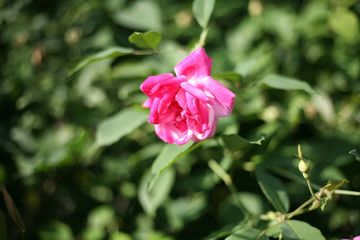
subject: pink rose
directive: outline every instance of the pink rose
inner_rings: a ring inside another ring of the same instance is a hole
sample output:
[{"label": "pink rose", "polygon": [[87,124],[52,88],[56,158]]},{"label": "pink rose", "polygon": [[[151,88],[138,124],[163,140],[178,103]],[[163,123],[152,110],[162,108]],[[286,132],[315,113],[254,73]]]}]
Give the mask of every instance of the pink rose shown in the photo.
[{"label": "pink rose", "polygon": [[190,140],[197,142],[214,136],[219,117],[229,116],[232,112],[235,94],[214,79],[210,77],[212,60],[205,52],[203,48],[199,48],[193,52],[178,64],[174,68],[176,76],[170,73],[148,77],[140,86],[141,91],[147,95],[149,99],[143,103],[143,107],[150,109],[149,123],[154,123],[156,134],[164,141],[172,144],[174,143],[181,145],[186,143]]}]

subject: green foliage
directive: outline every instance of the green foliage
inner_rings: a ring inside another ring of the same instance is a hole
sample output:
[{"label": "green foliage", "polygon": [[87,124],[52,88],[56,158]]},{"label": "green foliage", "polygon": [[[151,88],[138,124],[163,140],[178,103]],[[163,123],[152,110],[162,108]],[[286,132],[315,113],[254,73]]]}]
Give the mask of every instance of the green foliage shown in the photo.
[{"label": "green foliage", "polygon": [[40,231],[38,235],[39,239],[44,240],[51,240],[49,239],[58,240],[68,240],[73,239],[73,235],[70,227],[66,224],[62,222],[54,220],[52,220]]},{"label": "green foliage", "polygon": [[229,237],[225,238],[225,240],[266,240],[270,239],[265,235],[262,235],[260,230],[255,229],[251,228],[244,228],[230,235]]},{"label": "green foliage", "polygon": [[238,150],[244,147],[249,144],[254,144],[261,145],[261,142],[265,140],[265,138],[266,137],[262,136],[257,139],[250,141],[240,136],[234,134],[231,134],[227,135],[222,135],[221,137],[224,142],[226,147],[232,150]]},{"label": "green foliage", "polygon": [[79,63],[69,72],[69,76],[76,72],[82,68],[92,63],[103,60],[105,59],[118,57],[130,54],[133,52],[133,49],[120,47],[112,47],[114,48],[107,49],[90,56],[83,60]]},{"label": "green foliage", "polygon": [[214,8],[215,2],[215,0],[196,0],[193,2],[193,6],[192,9],[195,17],[199,24],[202,28],[206,28],[208,24],[209,20]]},{"label": "green foliage", "polygon": [[[24,239],[74,239],[149,240],[202,239],[213,240],[236,239],[341,239],[359,235],[359,201],[360,85],[360,67],[359,28],[360,2],[356,0],[330,1],[275,1],[201,0],[171,1],[140,0],[40,1],[0,1],[0,75],[0,179],[4,200],[0,201],[0,239],[20,239],[25,228]],[[155,135],[153,124],[147,124],[148,110],[139,108],[147,98],[139,89],[140,84],[149,76],[173,72],[176,65],[197,46],[202,46],[213,60],[212,76],[236,94],[232,116],[220,119],[214,138],[181,146],[165,144]],[[302,148],[302,154],[311,160],[311,173],[308,177],[314,196],[310,193],[307,182],[298,168],[299,160],[296,156],[298,143]]]},{"label": "green foliage", "polygon": [[358,37],[359,25],[358,19],[356,15],[351,11],[344,9],[340,8],[340,9],[336,11],[329,16],[329,23],[332,30],[336,33],[343,37],[346,41],[351,42],[355,42]]},{"label": "green foliage", "polygon": [[276,178],[262,170],[258,170],[260,171],[256,171],[256,176],[260,186],[263,192],[267,198],[273,205],[276,210],[283,213],[287,213],[289,209],[289,199],[287,194],[286,189],[281,182]]},{"label": "green foliage", "polygon": [[308,84],[308,83],[298,80],[287,77],[275,75],[268,75],[258,83],[261,86],[266,86],[272,88],[286,90],[302,90],[310,94],[314,94],[316,93]]},{"label": "green foliage", "polygon": [[191,151],[197,147],[198,146],[191,146],[194,144],[191,142],[186,143],[186,144],[179,146],[175,144],[169,145],[170,144],[165,145],[153,163],[151,169],[152,178],[149,181],[148,188],[150,189],[158,179],[162,173],[183,155]]},{"label": "green foliage", "polygon": [[103,146],[112,144],[119,140],[122,137],[131,132],[138,127],[144,123],[145,123],[148,118],[148,114],[147,113],[130,109],[126,109],[102,121],[99,125],[97,130],[96,139],[96,146]]},{"label": "green foliage", "polygon": [[152,184],[155,185],[148,191],[148,184],[152,176],[151,176],[149,172],[145,172],[140,181],[138,194],[139,200],[145,212],[152,216],[155,216],[157,208],[165,201],[171,189],[174,182],[175,174],[173,170],[169,170],[160,176],[159,177],[157,182]]},{"label": "green foliage", "polygon": [[283,236],[284,240],[291,240],[300,239],[307,240],[314,239],[325,240],[325,239],[321,233],[317,228],[315,228],[308,224],[308,223],[296,220],[290,220],[283,223],[280,228]]},{"label": "green foliage", "polygon": [[149,31],[145,33],[134,32],[130,37],[129,35],[129,41],[135,45],[140,48],[150,48],[154,50],[155,50],[158,45],[159,44],[162,37],[160,34],[154,31]]},{"label": "green foliage", "polygon": [[155,1],[147,1],[141,0],[132,2],[129,6],[114,14],[113,18],[115,22],[125,27],[142,30],[152,30],[154,29],[158,31],[162,29],[162,13],[160,8]]}]

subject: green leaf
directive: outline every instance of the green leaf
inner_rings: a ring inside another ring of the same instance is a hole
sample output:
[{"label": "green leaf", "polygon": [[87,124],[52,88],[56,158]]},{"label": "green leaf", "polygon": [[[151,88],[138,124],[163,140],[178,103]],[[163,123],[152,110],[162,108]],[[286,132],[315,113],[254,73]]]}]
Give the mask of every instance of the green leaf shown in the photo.
[{"label": "green leaf", "polygon": [[168,203],[166,206],[166,212],[170,223],[172,228],[176,230],[179,230],[183,228],[185,224],[200,217],[204,209],[206,208],[207,204],[205,197],[200,194],[190,197],[181,197]]},{"label": "green leaf", "polygon": [[82,68],[92,63],[106,59],[111,58],[132,54],[134,50],[130,48],[118,47],[113,47],[94,54],[86,58],[76,65],[68,74],[68,76],[70,76]]},{"label": "green leaf", "polygon": [[113,16],[113,20],[118,24],[125,27],[133,29],[141,30],[145,30],[145,31],[154,29],[159,31],[162,27],[162,12],[159,6],[156,1],[147,1],[141,0],[143,1],[133,1],[132,5],[119,11]]},{"label": "green leaf", "polygon": [[4,197],[4,201],[8,212],[11,218],[20,229],[23,235],[25,232],[25,226],[23,222],[22,218],[19,212],[18,211],[16,206],[3,183],[0,183],[0,190],[2,193]]},{"label": "green leaf", "polygon": [[122,137],[131,132],[147,121],[148,117],[148,113],[131,109],[125,109],[112,116],[109,117],[102,121],[99,125],[96,132],[96,146],[103,146],[112,144],[119,140]]},{"label": "green leaf", "polygon": [[358,150],[354,149],[350,151],[349,150],[349,154],[351,154],[355,156],[356,160],[360,161],[360,154],[356,151]]},{"label": "green leaf", "polygon": [[62,222],[54,220],[51,220],[43,229],[39,231],[38,235],[39,239],[44,240],[67,240],[74,239],[74,237],[70,227],[66,224]]},{"label": "green leaf", "polygon": [[260,195],[249,192],[240,192],[237,196],[239,201],[243,204],[244,208],[250,213],[255,216],[259,216],[263,214],[264,211],[263,206],[264,205]]},{"label": "green leaf", "polygon": [[110,236],[109,240],[133,240],[133,239],[129,234],[122,232],[112,232]]},{"label": "green leaf", "polygon": [[222,73],[213,75],[212,76],[214,79],[219,80],[225,79],[233,82],[240,82],[240,81],[242,78],[241,74],[234,72],[226,72]]},{"label": "green leaf", "polygon": [[115,220],[115,214],[114,210],[111,206],[107,205],[100,205],[91,210],[91,211],[88,216],[87,223],[90,228],[94,228],[103,229],[108,226],[112,226],[111,225]]},{"label": "green leaf", "polygon": [[149,190],[147,189],[148,183],[152,176],[149,171],[145,172],[140,181],[139,186],[138,195],[139,201],[144,210],[147,214],[151,216],[155,216],[157,208],[165,201],[169,194],[174,182],[175,178],[175,173],[174,169],[170,169],[161,175],[155,185]]},{"label": "green leaf", "polygon": [[214,8],[215,2],[215,0],[194,0],[192,8],[193,13],[195,18],[199,24],[202,28],[206,28],[208,24],[210,17]]},{"label": "green leaf", "polygon": [[308,224],[308,223],[296,220],[290,220],[283,223],[280,228],[283,236],[284,240],[300,240],[298,239],[305,240],[325,240],[325,239],[320,230]]},{"label": "green leaf", "polygon": [[333,191],[340,188],[345,184],[349,182],[349,180],[329,180],[326,186],[326,189],[329,191]]},{"label": "green leaf", "polygon": [[234,151],[238,150],[250,144],[262,145],[261,144],[261,142],[265,140],[265,137],[262,135],[257,138],[258,139],[252,140],[248,140],[238,135],[234,134],[230,134],[226,135],[222,135],[221,137],[224,142],[226,147]]},{"label": "green leaf", "polygon": [[329,16],[329,23],[330,27],[334,32],[342,37],[347,41],[351,43],[356,41],[358,35],[359,29],[359,23],[356,14],[344,8],[341,8]]},{"label": "green leaf", "polygon": [[267,87],[284,90],[302,90],[310,94],[316,94],[316,91],[312,89],[308,83],[292,78],[289,77],[272,74],[270,74],[260,81],[258,84],[261,87]]},{"label": "green leaf", "polygon": [[164,148],[161,151],[153,163],[151,169],[152,177],[149,182],[148,185],[148,189],[150,189],[156,182],[161,174],[169,167],[175,163],[178,159],[194,150],[203,144],[206,140],[193,144],[191,141],[183,145],[170,144],[166,144]]},{"label": "green leaf", "polygon": [[284,213],[288,212],[289,208],[289,199],[285,188],[283,184],[278,179],[262,170],[257,170],[256,172],[256,176],[259,184],[263,192],[267,198],[272,204],[276,210],[281,212]]},{"label": "green leaf", "polygon": [[261,231],[257,229],[251,228],[245,228],[238,231],[237,231],[226,238],[224,239],[227,240],[268,240],[269,238],[264,234],[261,235]]},{"label": "green leaf", "polygon": [[137,32],[135,32],[129,37],[129,41],[135,45],[140,48],[150,48],[154,50],[155,50],[159,43],[162,37],[162,35],[154,31],[149,31],[145,33]]}]

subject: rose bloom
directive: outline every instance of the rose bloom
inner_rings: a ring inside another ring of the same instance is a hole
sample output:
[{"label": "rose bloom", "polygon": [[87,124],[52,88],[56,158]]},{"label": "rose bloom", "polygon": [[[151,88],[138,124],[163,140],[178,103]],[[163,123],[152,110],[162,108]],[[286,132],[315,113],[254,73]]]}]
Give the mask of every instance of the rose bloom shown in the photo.
[{"label": "rose bloom", "polygon": [[170,73],[148,77],[140,86],[141,91],[150,98],[141,105],[146,108],[150,108],[150,113],[148,122],[154,124],[157,135],[164,141],[172,144],[175,143],[179,145],[185,144],[190,140],[197,142],[214,136],[219,117],[225,117],[231,114],[233,107],[235,94],[214,79],[210,77],[212,63],[212,59],[208,57],[203,48],[199,48],[193,52],[178,64],[174,68],[176,76]]}]

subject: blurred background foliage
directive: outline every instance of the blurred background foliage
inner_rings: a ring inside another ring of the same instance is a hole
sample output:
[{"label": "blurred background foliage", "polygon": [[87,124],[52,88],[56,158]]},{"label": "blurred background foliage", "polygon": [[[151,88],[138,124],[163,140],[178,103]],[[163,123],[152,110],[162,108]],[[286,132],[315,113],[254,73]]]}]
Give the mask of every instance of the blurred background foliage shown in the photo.
[{"label": "blurred background foliage", "polygon": [[[195,20],[192,11],[192,1],[158,0],[71,0],[56,1],[34,0],[0,0],[0,116],[0,182],[4,183],[23,218],[26,228],[25,239],[76,239],[95,240],[99,239],[126,240],[225,239],[227,230],[246,224],[244,214],[237,205],[233,195],[208,166],[208,160],[213,159],[229,172],[239,193],[239,198],[254,217],[274,210],[261,191],[255,176],[255,169],[265,169],[284,184],[290,201],[290,209],[294,209],[309,198],[309,192],[297,168],[297,144],[301,143],[304,155],[312,160],[312,181],[319,186],[325,185],[328,180],[351,180],[344,189],[360,191],[360,164],[348,151],[360,148],[360,36],[359,26],[360,4],[358,0],[241,1],[235,0],[217,1],[209,25],[209,31],[205,47],[208,55],[214,60],[212,75],[237,94],[233,115],[220,121],[216,137],[191,153],[183,157],[162,175],[155,188],[147,192],[148,170],[164,145],[155,134],[152,125],[146,123],[110,146],[98,147],[95,143],[95,129],[103,119],[123,109],[140,106],[146,98],[138,88],[147,76],[170,72],[199,39],[201,28]],[[358,235],[360,231],[360,202],[358,197],[336,195],[323,212],[319,210],[296,217],[318,228],[327,239],[335,239]],[[134,47],[127,39],[134,31],[154,30],[163,35],[158,51],[166,54],[140,56],[130,55],[96,62],[68,77],[69,71],[82,59],[91,54],[115,46]],[[287,91],[262,87],[259,83],[271,73],[306,81],[318,94],[309,94],[301,90]],[[16,240],[21,232],[6,211],[5,202],[0,200],[0,236]],[[221,134],[235,134],[251,140],[265,136],[261,146],[245,144],[229,145]],[[264,221],[254,218],[253,226],[267,226]]]}]

